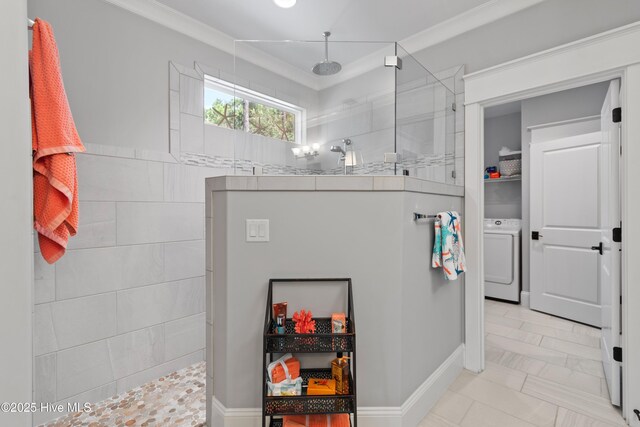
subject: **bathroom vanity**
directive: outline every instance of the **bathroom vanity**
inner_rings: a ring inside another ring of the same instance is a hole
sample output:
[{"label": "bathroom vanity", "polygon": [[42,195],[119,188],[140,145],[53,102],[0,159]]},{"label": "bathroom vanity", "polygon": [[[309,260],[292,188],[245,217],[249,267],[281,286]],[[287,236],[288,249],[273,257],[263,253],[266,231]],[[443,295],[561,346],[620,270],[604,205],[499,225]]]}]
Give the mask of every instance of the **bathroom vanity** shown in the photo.
[{"label": "bathroom vanity", "polygon": [[[209,426],[261,426],[262,354],[265,302],[270,277],[351,277],[358,324],[358,421],[361,426],[416,426],[462,368],[464,279],[446,282],[442,271],[430,268],[434,229],[431,218],[416,219],[414,213],[430,215],[453,209],[463,214],[463,188],[409,177],[391,176],[228,176],[206,179],[207,272],[207,413]],[[326,289],[301,286],[292,293],[278,296],[292,305],[310,309],[318,316],[330,314],[340,302],[340,294],[327,296]],[[301,355],[302,367],[324,366],[326,360]]]}]

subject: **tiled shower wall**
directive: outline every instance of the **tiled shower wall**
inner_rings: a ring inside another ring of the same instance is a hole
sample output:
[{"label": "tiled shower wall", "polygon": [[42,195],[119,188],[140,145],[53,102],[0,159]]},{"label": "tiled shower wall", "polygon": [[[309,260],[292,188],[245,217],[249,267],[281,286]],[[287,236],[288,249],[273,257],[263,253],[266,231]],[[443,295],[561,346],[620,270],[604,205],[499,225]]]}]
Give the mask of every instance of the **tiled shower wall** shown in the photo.
[{"label": "tiled shower wall", "polygon": [[[181,165],[166,155],[164,161],[130,150],[88,144],[88,154],[78,155],[80,206],[80,224],[77,237],[71,239],[67,254],[54,265],[48,265],[37,252],[35,259],[35,276],[34,399],[38,402],[94,402],[127,390],[172,371],[204,359],[205,336],[204,291],[204,178],[229,173],[225,170]],[[57,414],[37,414],[35,423],[54,418]]]}]

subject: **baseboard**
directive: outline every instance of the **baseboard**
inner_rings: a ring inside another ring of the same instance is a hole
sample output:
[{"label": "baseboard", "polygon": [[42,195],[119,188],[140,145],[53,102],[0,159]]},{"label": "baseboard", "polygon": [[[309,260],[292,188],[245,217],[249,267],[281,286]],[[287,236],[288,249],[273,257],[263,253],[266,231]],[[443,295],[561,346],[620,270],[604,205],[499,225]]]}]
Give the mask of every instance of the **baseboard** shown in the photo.
[{"label": "baseboard", "polygon": [[[360,427],[416,427],[463,369],[464,357],[464,344],[461,344],[416,390],[400,407],[358,407],[358,422]],[[211,418],[213,425],[208,427],[261,427],[261,410],[257,408],[227,408],[214,396],[212,402],[213,411]]]},{"label": "baseboard", "polygon": [[521,298],[521,305],[526,308],[530,308],[530,292],[525,291],[521,291],[520,300]]},{"label": "baseboard", "polygon": [[213,412],[211,415],[212,425],[207,427],[262,427],[261,416],[261,412],[260,408],[227,408],[214,396],[212,399],[212,406]]}]

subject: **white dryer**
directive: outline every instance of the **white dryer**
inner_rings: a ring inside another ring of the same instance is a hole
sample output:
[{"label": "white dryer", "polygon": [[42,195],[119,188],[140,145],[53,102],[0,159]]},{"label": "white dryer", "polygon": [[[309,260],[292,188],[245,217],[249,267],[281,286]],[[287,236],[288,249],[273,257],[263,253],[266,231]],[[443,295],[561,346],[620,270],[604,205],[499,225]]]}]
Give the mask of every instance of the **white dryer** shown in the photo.
[{"label": "white dryer", "polygon": [[521,282],[521,219],[485,219],[484,226],[484,256],[485,296],[515,302],[520,302]]}]

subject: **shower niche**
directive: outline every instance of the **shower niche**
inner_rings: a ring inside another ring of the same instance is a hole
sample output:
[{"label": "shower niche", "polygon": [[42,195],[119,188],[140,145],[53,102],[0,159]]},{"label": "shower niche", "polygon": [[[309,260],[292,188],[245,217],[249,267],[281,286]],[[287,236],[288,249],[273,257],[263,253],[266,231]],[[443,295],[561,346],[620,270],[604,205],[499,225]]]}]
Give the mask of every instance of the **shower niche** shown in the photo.
[{"label": "shower niche", "polygon": [[196,63],[196,69],[204,82],[204,143],[197,153],[184,148],[195,144],[182,144],[181,161],[194,164],[200,162],[228,169],[233,174],[296,175],[405,175],[453,185],[463,185],[463,108],[462,65],[433,74],[397,42],[342,41],[337,34],[326,32],[313,41],[234,41],[233,70],[211,69]]}]

